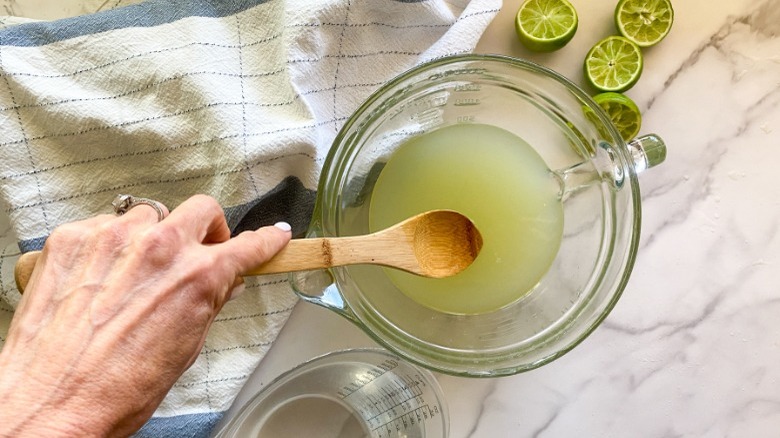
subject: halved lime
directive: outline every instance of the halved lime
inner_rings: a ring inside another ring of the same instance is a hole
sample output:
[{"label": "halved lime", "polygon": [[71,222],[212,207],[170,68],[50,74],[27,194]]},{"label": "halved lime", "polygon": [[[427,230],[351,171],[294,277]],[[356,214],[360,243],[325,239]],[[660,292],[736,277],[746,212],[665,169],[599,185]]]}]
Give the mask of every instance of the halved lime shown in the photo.
[{"label": "halved lime", "polygon": [[604,92],[593,97],[596,103],[605,111],[619,131],[621,136],[625,141],[629,141],[636,137],[641,127],[641,114],[639,109],[633,100],[623,94],[612,92]]},{"label": "halved lime", "polygon": [[589,51],[584,62],[584,72],[587,79],[592,86],[601,91],[623,92],[635,85],[641,75],[643,64],[642,52],[639,46],[622,36],[610,36],[596,43]]},{"label": "halved lime", "polygon": [[621,34],[641,47],[650,47],[661,41],[670,31],[674,17],[674,13],[671,2],[667,0],[620,0],[615,10],[615,24]]},{"label": "halved lime", "polygon": [[549,52],[562,48],[572,39],[577,29],[578,21],[576,10],[567,0],[527,0],[520,7],[516,15],[515,23],[516,31],[521,42],[530,50],[540,52]]}]

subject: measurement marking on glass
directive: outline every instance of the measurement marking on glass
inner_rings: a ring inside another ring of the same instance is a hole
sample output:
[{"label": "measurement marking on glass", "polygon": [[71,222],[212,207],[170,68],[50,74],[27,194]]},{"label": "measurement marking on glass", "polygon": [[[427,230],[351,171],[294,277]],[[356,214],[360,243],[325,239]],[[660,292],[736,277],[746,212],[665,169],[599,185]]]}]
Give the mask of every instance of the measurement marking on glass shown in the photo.
[{"label": "measurement marking on glass", "polygon": [[399,386],[399,390],[388,393],[385,387],[381,390],[385,391],[386,399],[394,403],[390,405],[384,410],[371,417],[366,420],[370,422],[379,419],[382,415],[397,416],[396,409],[401,412],[401,416],[405,415],[409,410],[420,409],[414,405],[420,406],[423,402],[421,397],[422,391],[415,386],[411,387],[404,387],[400,382],[392,382]]},{"label": "measurement marking on glass", "polygon": [[460,98],[455,100],[454,105],[455,106],[472,106],[479,105],[482,101],[478,98]]},{"label": "measurement marking on glass", "polygon": [[389,435],[390,433],[400,431],[424,422],[434,418],[440,414],[438,407],[434,405],[432,409],[427,403],[411,411],[399,415],[386,421],[371,429],[372,434],[376,433],[378,437],[383,437],[382,433],[385,432]]},{"label": "measurement marking on glass", "polygon": [[397,361],[389,359],[368,370],[356,374],[351,382],[341,387],[337,394],[343,399],[349,398],[353,401],[356,412],[363,418],[371,431],[371,435],[376,438],[385,438],[409,428],[417,426],[442,414],[437,405],[430,406],[423,397],[423,389],[427,386],[423,378],[419,374],[407,375],[397,375],[389,372],[400,365]]},{"label": "measurement marking on glass", "polygon": [[481,84],[471,83],[467,83],[469,84],[459,84],[455,86],[455,91],[458,92],[462,92],[477,91],[481,90]]},{"label": "measurement marking on glass", "polygon": [[350,382],[349,384],[345,385],[337,392],[338,396],[344,399],[361,390],[364,386],[382,376],[389,371],[394,369],[398,366],[398,362],[392,359],[388,359],[379,364],[374,369],[370,369],[365,375],[356,377],[356,381]]}]

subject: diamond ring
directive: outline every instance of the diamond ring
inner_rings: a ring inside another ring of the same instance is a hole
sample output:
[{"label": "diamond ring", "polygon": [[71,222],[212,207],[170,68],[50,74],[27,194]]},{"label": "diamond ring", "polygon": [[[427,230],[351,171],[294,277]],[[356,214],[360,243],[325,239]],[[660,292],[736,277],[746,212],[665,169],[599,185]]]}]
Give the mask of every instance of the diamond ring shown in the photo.
[{"label": "diamond ring", "polygon": [[112,202],[113,209],[116,215],[120,216],[126,213],[131,209],[136,206],[143,204],[150,206],[157,212],[158,218],[158,222],[164,218],[164,213],[158,202],[147,198],[135,197],[131,195],[123,194],[118,194]]}]

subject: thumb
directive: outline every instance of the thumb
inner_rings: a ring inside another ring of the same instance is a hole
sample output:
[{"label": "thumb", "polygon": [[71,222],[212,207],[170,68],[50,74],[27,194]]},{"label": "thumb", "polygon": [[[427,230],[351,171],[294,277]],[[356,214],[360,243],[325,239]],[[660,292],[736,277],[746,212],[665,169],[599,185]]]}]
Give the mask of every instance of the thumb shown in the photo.
[{"label": "thumb", "polygon": [[241,275],[261,265],[269,260],[288,244],[291,238],[291,226],[285,222],[279,222],[272,226],[266,226],[254,231],[244,231],[237,236],[215,247],[226,259],[232,261],[236,275]]}]

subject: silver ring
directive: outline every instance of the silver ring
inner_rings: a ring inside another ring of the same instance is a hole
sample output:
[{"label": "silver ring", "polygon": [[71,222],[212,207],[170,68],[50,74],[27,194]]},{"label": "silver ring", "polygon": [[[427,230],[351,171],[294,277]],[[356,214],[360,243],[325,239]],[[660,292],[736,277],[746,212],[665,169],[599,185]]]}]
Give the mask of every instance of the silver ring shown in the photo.
[{"label": "silver ring", "polygon": [[143,204],[150,206],[157,212],[158,218],[158,222],[163,220],[164,216],[164,212],[160,206],[156,201],[146,198],[135,197],[131,195],[123,194],[118,194],[112,202],[113,209],[116,215],[120,216],[126,213],[135,206]]}]

